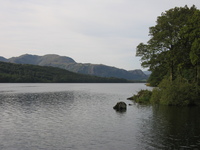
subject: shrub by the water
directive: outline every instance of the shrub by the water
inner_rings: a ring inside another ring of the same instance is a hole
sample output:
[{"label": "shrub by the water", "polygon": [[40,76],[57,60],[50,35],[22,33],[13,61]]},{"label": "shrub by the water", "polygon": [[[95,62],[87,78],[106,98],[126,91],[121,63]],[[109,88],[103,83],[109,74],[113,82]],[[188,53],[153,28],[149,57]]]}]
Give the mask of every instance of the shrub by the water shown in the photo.
[{"label": "shrub by the water", "polygon": [[161,103],[160,102],[161,94],[161,90],[160,89],[156,87],[156,89],[155,87],[152,91],[152,95],[150,99],[150,103],[157,104]]},{"label": "shrub by the water", "polygon": [[163,81],[159,84],[158,88],[156,88],[152,91],[152,95],[150,101],[152,103],[159,103],[165,105],[185,106],[192,105],[197,105],[199,100],[198,101],[198,97],[199,89],[193,84],[189,83],[181,78],[178,78],[173,81],[174,82],[168,81],[170,80],[166,78],[162,80]]},{"label": "shrub by the water", "polygon": [[173,106],[189,106],[198,105],[200,104],[200,100],[198,99],[200,91],[200,89],[194,84],[188,82],[182,78],[181,77],[177,77],[174,81],[170,81],[168,78],[164,78],[158,86],[151,91],[147,90],[143,90],[139,91],[136,95],[134,95],[130,98],[129,99],[134,101],[138,103],[147,104],[149,103],[154,104],[159,104]]},{"label": "shrub by the water", "polygon": [[134,95],[130,98],[129,99],[134,101],[138,103],[146,103],[144,104],[149,103],[152,93],[151,91],[147,90],[141,90],[135,95]]}]

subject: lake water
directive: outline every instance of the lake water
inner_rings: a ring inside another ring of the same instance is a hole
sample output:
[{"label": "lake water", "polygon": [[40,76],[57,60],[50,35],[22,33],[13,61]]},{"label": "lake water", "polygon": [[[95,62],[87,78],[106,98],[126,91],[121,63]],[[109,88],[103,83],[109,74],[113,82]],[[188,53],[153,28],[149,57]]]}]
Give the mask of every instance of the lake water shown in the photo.
[{"label": "lake water", "polygon": [[[125,100],[140,90],[148,88],[144,84],[134,83],[128,84],[0,84],[0,149],[3,150],[122,150],[155,150],[160,149],[173,150],[177,149],[179,150],[192,149],[196,150],[200,149],[200,111],[199,107],[185,107],[147,106],[143,106],[135,104],[129,106],[133,102]],[[113,106],[120,101],[124,101],[128,105],[127,111],[122,113],[114,111]]]}]

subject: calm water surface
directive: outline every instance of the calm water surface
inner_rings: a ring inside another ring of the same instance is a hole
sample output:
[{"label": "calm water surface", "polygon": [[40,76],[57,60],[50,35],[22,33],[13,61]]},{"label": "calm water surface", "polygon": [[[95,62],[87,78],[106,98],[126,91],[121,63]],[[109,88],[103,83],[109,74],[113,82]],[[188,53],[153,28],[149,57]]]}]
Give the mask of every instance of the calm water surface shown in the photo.
[{"label": "calm water surface", "polygon": [[121,113],[113,110],[113,106],[118,102],[123,101],[130,105],[132,102],[125,99],[131,96],[141,89],[148,88],[143,84],[0,84],[0,149],[3,150],[122,150],[147,150],[162,149],[171,150],[178,149],[182,150],[189,149],[200,149],[200,111],[199,107],[186,108],[157,106],[140,106],[136,104],[129,106],[126,112]]}]

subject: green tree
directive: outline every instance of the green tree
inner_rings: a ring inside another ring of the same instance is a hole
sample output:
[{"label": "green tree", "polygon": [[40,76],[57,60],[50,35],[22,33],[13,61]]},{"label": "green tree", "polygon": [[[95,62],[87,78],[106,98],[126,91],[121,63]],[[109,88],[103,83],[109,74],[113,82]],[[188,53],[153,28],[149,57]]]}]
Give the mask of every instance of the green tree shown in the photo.
[{"label": "green tree", "polygon": [[189,58],[190,49],[188,49],[189,45],[189,44],[186,40],[185,42],[185,37],[181,34],[182,32],[182,28],[186,26],[188,24],[188,20],[192,17],[195,11],[197,10],[195,6],[190,7],[189,9],[186,5],[185,7],[176,7],[167,11],[163,13],[158,17],[156,23],[158,23],[154,26],[149,28],[149,30],[150,40],[145,44],[141,43],[137,46],[137,50],[136,55],[137,56],[141,57],[142,66],[145,68],[149,68],[150,71],[152,71],[152,74],[150,79],[154,79],[155,80],[154,74],[153,72],[159,70],[160,71],[166,73],[162,73],[163,77],[159,78],[158,80],[162,79],[166,74],[170,77],[170,81],[172,81],[177,77],[175,76],[179,73],[178,71],[189,64],[189,66],[191,62],[188,62]]},{"label": "green tree", "polygon": [[200,11],[198,10],[196,10],[192,16],[192,17],[189,18],[187,25],[182,28],[182,32],[181,33],[185,39],[189,44],[187,45],[189,45],[188,49],[190,50],[189,54],[192,65],[194,66],[196,78],[195,79],[195,83],[196,81],[197,85],[200,85],[199,81],[200,67]]},{"label": "green tree", "polygon": [[152,95],[150,99],[151,103],[158,103],[168,105],[175,105],[179,106],[188,105],[199,105],[200,103],[199,99],[200,87],[200,80],[199,82],[200,74],[200,11],[194,5],[190,8],[186,7],[176,7],[167,11],[157,18],[157,24],[150,28],[149,35],[151,36],[149,41],[145,44],[141,43],[137,46],[137,51],[136,55],[141,57],[142,65],[144,67],[148,67],[152,73],[149,79],[150,84],[158,86],[158,88],[156,88],[152,91]]}]

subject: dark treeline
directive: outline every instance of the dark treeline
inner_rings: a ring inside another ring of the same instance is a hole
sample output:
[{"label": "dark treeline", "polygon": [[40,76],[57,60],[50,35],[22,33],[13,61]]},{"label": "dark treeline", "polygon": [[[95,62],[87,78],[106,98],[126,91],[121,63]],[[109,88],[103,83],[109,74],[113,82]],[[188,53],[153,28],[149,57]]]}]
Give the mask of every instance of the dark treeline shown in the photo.
[{"label": "dark treeline", "polygon": [[142,62],[142,66],[148,68],[152,73],[149,78],[148,82],[149,82],[151,86],[155,86],[159,87],[153,90],[152,95],[148,93],[150,95],[150,101],[154,103],[159,103],[169,105],[193,105],[199,103],[200,95],[199,97],[200,87],[200,22],[200,11],[194,6],[190,7],[187,6],[183,7],[176,7],[167,11],[163,13],[157,18],[156,25],[149,28],[149,32],[150,38],[147,44],[141,43],[137,46],[137,51],[136,55],[140,57]]},{"label": "dark treeline", "polygon": [[21,64],[17,64],[2,62],[0,62],[0,83],[126,83],[130,82],[124,79],[112,78],[106,78],[94,76],[80,74],[71,72],[63,69],[52,67],[46,67],[33,65]]}]

